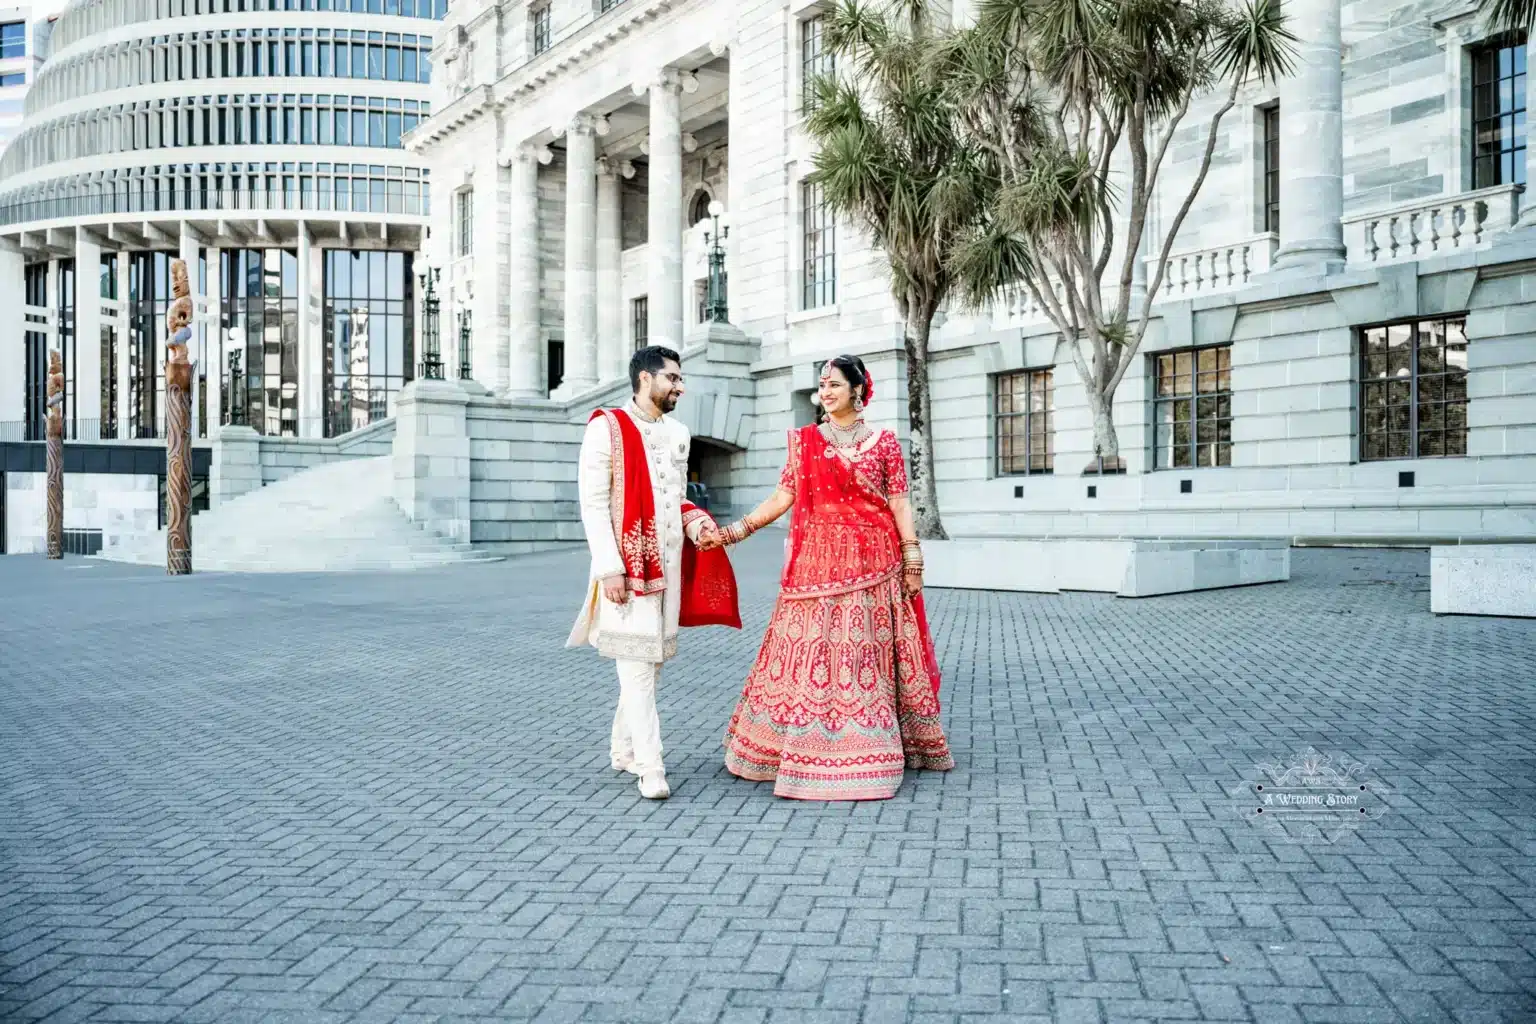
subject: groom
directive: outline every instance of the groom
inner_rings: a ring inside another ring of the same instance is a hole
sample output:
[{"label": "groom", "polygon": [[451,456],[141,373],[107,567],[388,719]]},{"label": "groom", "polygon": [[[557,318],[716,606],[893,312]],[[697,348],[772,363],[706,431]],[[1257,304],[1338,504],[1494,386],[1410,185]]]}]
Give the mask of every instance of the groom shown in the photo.
[{"label": "groom", "polygon": [[[727,624],[739,628],[734,586],[713,519],[685,500],[690,442],[688,427],[669,417],[685,391],[679,356],[673,349],[652,345],[636,351],[628,367],[633,399],[622,409],[594,411],[581,446],[578,479],[582,523],[591,554],[591,569],[586,599],[566,646],[593,645],[602,656],[615,659],[621,692],[611,734],[612,768],[637,774],[640,794],[649,800],[669,797],[655,697],[662,664],[676,655],[678,625]],[[717,604],[728,579],[729,608]],[[686,586],[705,578],[710,588]],[[701,609],[699,600],[716,606]]]}]

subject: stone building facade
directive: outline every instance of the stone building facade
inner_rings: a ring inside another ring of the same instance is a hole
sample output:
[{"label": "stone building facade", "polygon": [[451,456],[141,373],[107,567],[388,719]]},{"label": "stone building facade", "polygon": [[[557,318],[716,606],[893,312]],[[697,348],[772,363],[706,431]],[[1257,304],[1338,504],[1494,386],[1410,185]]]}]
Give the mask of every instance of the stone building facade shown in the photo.
[{"label": "stone building facade", "polygon": [[[1325,541],[1530,537],[1536,529],[1536,236],[1528,227],[1525,42],[1488,34],[1469,3],[1288,0],[1299,66],[1276,86],[1251,85],[1223,123],[1209,177],[1178,238],[1143,350],[1118,391],[1114,411],[1126,473],[1083,477],[1096,460],[1086,399],[1064,342],[1028,299],[1010,292],[981,315],[952,310],[935,333],[932,372],[940,501],[949,531],[959,536],[1263,536]],[[473,209],[466,225],[435,223],[428,249],[457,301],[473,309],[475,376],[501,395],[553,398],[574,415],[622,392],[622,362],[638,336],[678,343],[699,389],[682,407],[712,459],[694,472],[731,505],[746,509],[773,486],[788,429],[809,419],[818,362],[845,350],[864,356],[881,388],[869,416],[904,433],[902,331],[878,256],[855,227],[837,222],[806,183],[813,150],[801,123],[806,75],[825,65],[820,4],[803,0],[562,0],[510,3],[464,0],[452,7],[434,59],[443,68],[432,116],[408,141],[432,165],[435,210]],[[711,200],[724,206],[730,321],[747,336],[749,397],[721,398],[698,309]],[[1153,213],[1154,243],[1195,171],[1213,98],[1196,107],[1177,136]]]}]

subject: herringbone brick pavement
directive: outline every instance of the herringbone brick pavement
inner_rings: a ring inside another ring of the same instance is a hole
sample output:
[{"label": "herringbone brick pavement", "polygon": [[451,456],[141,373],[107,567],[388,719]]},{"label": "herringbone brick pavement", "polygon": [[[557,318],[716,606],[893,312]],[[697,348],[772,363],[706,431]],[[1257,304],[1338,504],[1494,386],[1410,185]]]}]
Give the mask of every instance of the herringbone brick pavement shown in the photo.
[{"label": "herringbone brick pavement", "polygon": [[[1536,625],[1429,616],[1424,552],[1297,551],[1291,584],[1130,602],[1097,595],[930,594],[945,676],[946,725],[960,765],[952,774],[911,776],[889,803],[823,806],[785,802],[722,771],[719,737],[770,611],[779,541],[763,534],[737,552],[748,629],[691,631],[663,679],[661,705],[674,799],[651,804],[606,766],[613,674],[592,652],[563,651],[584,562],[569,554],[405,575],[166,577],[154,571],[73,560],[0,559],[0,1019],[7,1021],[295,1021],[946,1022],[977,1021],[1509,1022],[1536,1019]],[[1284,761],[1309,747],[1360,761],[1387,790],[1385,814],[1334,842],[1294,841],[1247,819],[1257,762]]]}]

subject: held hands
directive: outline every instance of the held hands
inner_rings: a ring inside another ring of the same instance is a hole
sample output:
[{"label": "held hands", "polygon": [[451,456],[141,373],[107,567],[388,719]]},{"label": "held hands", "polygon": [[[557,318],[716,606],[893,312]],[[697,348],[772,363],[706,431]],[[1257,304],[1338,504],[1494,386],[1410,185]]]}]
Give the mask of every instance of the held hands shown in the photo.
[{"label": "held hands", "polygon": [[698,549],[703,552],[710,551],[725,546],[725,540],[716,526],[706,525],[700,531],[697,543]]}]

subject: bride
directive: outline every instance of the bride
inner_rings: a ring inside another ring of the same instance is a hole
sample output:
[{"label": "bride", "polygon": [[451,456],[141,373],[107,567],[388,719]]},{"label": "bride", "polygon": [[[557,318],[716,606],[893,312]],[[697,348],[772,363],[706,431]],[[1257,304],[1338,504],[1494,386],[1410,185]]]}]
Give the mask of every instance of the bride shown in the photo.
[{"label": "bride", "polygon": [[923,562],[911,516],[904,456],[892,431],[870,429],[861,414],[874,386],[860,358],[841,355],[826,364],[818,386],[826,421],[790,432],[788,455],[776,492],[748,516],[720,531],[720,541],[734,545],[794,507],[780,597],[724,739],[726,768],[750,781],[774,781],[777,796],[808,800],[881,800],[895,795],[906,768],[946,771],[954,765],[939,719],[939,670],[921,596]]}]

